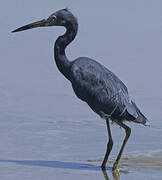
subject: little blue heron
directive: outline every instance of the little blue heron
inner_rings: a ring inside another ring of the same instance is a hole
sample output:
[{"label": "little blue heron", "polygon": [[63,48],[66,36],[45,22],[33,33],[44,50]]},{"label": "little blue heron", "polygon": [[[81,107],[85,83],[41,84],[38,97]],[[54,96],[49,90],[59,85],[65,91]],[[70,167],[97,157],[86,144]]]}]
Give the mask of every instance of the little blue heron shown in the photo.
[{"label": "little blue heron", "polygon": [[69,61],[66,55],[65,50],[67,46],[73,41],[77,33],[78,29],[78,25],[77,20],[73,14],[67,9],[61,9],[51,15],[46,19],[29,24],[21,27],[11,32],[16,32],[38,27],[57,26],[62,26],[66,28],[66,32],[62,36],[58,37],[55,43],[54,50],[54,56],[56,64],[59,70],[71,83],[74,91],[77,97],[88,104],[93,111],[106,120],[108,135],[109,139],[105,156],[101,166],[102,169],[105,170],[107,160],[112,149],[113,143],[110,127],[110,120],[125,129],[126,135],[116,160],[113,166],[113,170],[118,170],[120,165],[120,160],[124,150],[124,148],[131,133],[131,129],[123,122],[125,121],[129,121],[142,124],[144,125],[148,125],[148,120],[141,112],[132,99],[131,99],[126,86],[124,84],[117,76],[105,67],[96,61],[87,57],[79,57],[73,61]]}]

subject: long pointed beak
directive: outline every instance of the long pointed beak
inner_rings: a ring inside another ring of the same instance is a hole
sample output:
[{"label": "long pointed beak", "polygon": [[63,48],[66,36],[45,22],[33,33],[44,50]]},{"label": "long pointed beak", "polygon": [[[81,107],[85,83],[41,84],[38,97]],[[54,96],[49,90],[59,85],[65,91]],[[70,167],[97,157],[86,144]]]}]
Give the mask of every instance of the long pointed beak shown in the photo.
[{"label": "long pointed beak", "polygon": [[47,26],[47,21],[44,19],[39,21],[23,26],[12,31],[12,33],[15,32],[23,31],[26,30],[38,27],[42,27]]}]

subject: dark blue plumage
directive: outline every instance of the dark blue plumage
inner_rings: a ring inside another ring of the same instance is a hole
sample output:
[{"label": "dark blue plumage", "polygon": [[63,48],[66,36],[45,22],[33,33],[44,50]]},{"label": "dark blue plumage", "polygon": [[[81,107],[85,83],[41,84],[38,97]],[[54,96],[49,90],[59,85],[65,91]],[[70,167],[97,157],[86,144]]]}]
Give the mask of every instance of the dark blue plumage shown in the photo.
[{"label": "dark blue plumage", "polygon": [[77,97],[86,102],[91,108],[94,111],[101,116],[104,114],[110,116],[110,118],[115,119],[121,121],[126,120],[135,122],[145,124],[147,120],[144,116],[139,110],[135,104],[131,99],[128,92],[127,88],[119,78],[113,73],[105,67],[97,62],[93,60],[86,57],[81,57],[72,62],[72,67],[71,65],[70,71],[72,75],[71,83],[72,81],[72,86]]},{"label": "dark blue plumage", "polygon": [[119,168],[120,161],[124,148],[131,133],[131,129],[122,122],[125,121],[130,121],[146,125],[147,121],[146,117],[144,116],[136,105],[134,101],[130,97],[127,88],[119,78],[113,73],[105,67],[94,60],[86,57],[80,57],[73,61],[68,60],[65,53],[65,49],[68,44],[73,41],[77,33],[78,29],[78,24],[76,19],[71,12],[67,9],[62,9],[52,14],[48,19],[44,19],[19,28],[12,32],[16,32],[37,27],[54,26],[65,26],[66,30],[65,34],[61,36],[56,40],[54,48],[54,55],[56,64],[59,70],[71,83],[75,93],[78,98],[86,102],[91,108],[95,112],[106,120],[107,127],[109,139],[107,146],[107,150],[101,168],[105,170],[106,163],[112,148],[113,144],[109,122],[109,118],[125,129],[126,135],[119,153],[115,162],[113,166],[114,171]]}]

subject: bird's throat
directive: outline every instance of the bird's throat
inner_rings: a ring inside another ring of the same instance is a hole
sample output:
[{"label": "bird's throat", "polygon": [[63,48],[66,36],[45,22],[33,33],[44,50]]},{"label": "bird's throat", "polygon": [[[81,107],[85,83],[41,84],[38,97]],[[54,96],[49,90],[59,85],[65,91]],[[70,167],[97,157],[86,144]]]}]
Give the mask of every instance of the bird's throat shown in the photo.
[{"label": "bird's throat", "polygon": [[55,43],[54,50],[54,56],[56,64],[59,70],[66,78],[70,80],[69,78],[70,78],[69,72],[70,64],[71,64],[66,55],[65,50],[68,44],[70,44],[74,39],[77,33],[77,31],[78,27],[73,26],[69,26],[67,27],[66,28],[66,33],[63,35],[59,37],[58,38]]}]

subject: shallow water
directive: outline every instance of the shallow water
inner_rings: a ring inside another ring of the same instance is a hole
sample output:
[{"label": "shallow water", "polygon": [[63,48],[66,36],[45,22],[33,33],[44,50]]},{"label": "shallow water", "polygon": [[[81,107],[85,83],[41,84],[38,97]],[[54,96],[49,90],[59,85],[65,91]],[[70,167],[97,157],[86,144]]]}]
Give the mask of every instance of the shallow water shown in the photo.
[{"label": "shallow water", "polygon": [[105,121],[101,119],[95,114],[90,109],[87,105],[76,98],[73,92],[70,84],[58,71],[53,61],[53,41],[64,31],[60,28],[48,28],[33,30],[15,34],[11,34],[10,31],[17,27],[43,18],[54,11],[66,6],[68,1],[62,0],[58,2],[50,0],[48,4],[40,0],[39,4],[32,1],[25,1],[20,3],[10,2],[10,6],[6,0],[1,8],[2,15],[0,19],[3,25],[0,30],[1,35],[0,52],[0,133],[0,179],[7,180],[13,179],[20,180],[25,180],[29,179],[34,180],[54,179],[58,180],[89,179],[97,180],[102,179],[142,179],[161,179],[162,173],[162,119],[161,115],[162,99],[161,93],[162,89],[162,63],[161,59],[162,55],[162,30],[161,21],[162,13],[161,9],[162,5],[162,1],[155,1],[147,0],[130,2],[128,0],[116,3],[106,1],[101,4],[98,0],[85,6],[85,2],[69,0],[70,7],[77,16],[79,21],[79,31],[76,40],[67,49],[67,54],[70,60],[83,55],[91,57],[97,60],[106,66],[118,75],[125,82],[134,98],[142,111],[147,116],[150,121],[151,127],[146,127],[136,124],[128,123],[132,130],[132,133],[125,149],[123,157],[121,161],[121,171],[120,176],[111,173],[113,163],[120,148],[122,142],[125,135],[123,130],[115,125],[111,126],[113,136],[114,144],[107,167],[107,173],[101,171],[100,167],[106,150],[107,138],[106,126]]},{"label": "shallow water", "polygon": [[[1,179],[22,179],[46,179],[44,178],[53,179],[100,179],[113,178],[111,171],[112,170],[112,166],[124,135],[123,131],[116,126],[112,126],[114,142],[114,147],[108,163],[107,164],[107,176],[104,175],[100,168],[106,148],[107,137],[106,136],[106,129],[104,121],[94,116],[93,122],[92,119],[93,114],[86,118],[78,119],[74,114],[75,119],[67,117],[55,117],[41,118],[30,118],[24,115],[17,115],[13,113],[11,114],[5,113],[4,118],[1,122],[1,147],[0,151],[1,157],[0,159]],[[160,148],[161,133],[157,130],[151,128],[140,126],[133,126],[129,123],[132,127],[132,135],[127,145],[121,162],[121,171],[120,176],[114,176],[115,179],[131,179],[129,178],[137,179],[160,179],[162,172],[162,152]],[[154,136],[159,139],[159,143],[157,144],[153,142]],[[147,133],[150,133],[149,138],[153,140],[147,140]],[[134,133],[138,130],[138,134]]]}]

